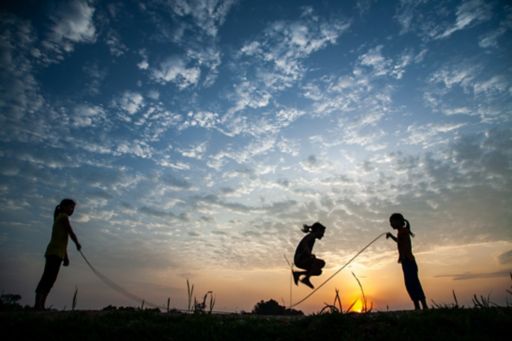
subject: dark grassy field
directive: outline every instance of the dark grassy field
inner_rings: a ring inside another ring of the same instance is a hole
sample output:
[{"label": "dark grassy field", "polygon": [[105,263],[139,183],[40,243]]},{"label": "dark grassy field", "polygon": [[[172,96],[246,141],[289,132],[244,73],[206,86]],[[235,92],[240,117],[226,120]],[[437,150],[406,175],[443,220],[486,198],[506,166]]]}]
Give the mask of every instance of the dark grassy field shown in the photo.
[{"label": "dark grassy field", "polygon": [[512,308],[494,307],[496,308],[471,309],[445,308],[426,311],[380,312],[361,314],[327,314],[297,317],[268,317],[253,315],[233,315],[162,313],[151,311],[75,311],[61,312],[55,311],[39,312],[26,310],[22,311],[0,312],[0,322],[3,340],[140,340],[341,340],[382,340],[386,339],[415,340],[491,340],[508,339],[512,325]]}]

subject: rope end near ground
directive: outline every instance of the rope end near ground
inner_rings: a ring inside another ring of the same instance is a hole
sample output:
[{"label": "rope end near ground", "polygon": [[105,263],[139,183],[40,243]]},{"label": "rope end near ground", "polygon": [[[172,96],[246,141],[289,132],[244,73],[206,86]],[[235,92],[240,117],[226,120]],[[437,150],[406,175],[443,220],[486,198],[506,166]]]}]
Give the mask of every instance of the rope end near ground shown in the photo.
[{"label": "rope end near ground", "polygon": [[123,295],[128,298],[140,303],[143,302],[149,306],[156,308],[162,309],[166,309],[166,307],[159,305],[155,304],[133,294],[117,284],[106,276],[97,270],[89,261],[85,256],[81,250],[78,251],[86,263],[95,275],[108,286],[115,291]]}]

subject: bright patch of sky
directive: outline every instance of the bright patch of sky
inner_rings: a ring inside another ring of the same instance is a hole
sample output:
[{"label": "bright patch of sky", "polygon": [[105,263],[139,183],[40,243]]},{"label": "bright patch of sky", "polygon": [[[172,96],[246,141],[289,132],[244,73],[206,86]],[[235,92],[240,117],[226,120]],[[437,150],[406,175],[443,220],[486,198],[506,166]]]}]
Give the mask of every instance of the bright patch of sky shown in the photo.
[{"label": "bright patch of sky", "polygon": [[[502,278],[511,268],[512,212],[512,6],[506,1],[462,0],[441,2],[424,0],[380,1],[239,1],[235,0],[74,1],[6,1],[0,6],[0,240],[3,290],[19,290],[29,298],[42,270],[42,255],[50,236],[53,208],[64,197],[73,197],[79,204],[71,220],[85,251],[101,267],[144,293],[153,285],[179,288],[187,277],[217,284],[214,269],[220,269],[243,282],[244,272],[283,268],[283,253],[291,258],[303,224],[320,221],[329,228],[324,239],[315,246],[333,268],[378,234],[388,230],[387,217],[397,210],[409,218],[416,233],[415,248],[418,253],[466,244],[499,243],[503,249],[488,267]],[[393,245],[381,242],[369,254],[391,253],[387,261],[395,262]],[[84,267],[65,283],[95,282]],[[237,303],[246,310],[267,294],[253,293],[254,302]],[[110,305],[108,298],[100,296],[94,306]],[[431,268],[431,277],[447,275]],[[480,271],[470,268],[456,271],[470,273]],[[236,309],[235,302],[225,308]]]}]

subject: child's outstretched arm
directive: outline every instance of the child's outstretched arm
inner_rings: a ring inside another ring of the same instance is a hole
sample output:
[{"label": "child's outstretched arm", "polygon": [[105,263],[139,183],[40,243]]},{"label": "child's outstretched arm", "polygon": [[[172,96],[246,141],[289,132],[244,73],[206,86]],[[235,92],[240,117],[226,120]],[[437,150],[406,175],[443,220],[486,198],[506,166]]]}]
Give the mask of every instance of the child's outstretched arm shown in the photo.
[{"label": "child's outstretched arm", "polygon": [[82,250],[81,249],[81,245],[78,240],[78,239],[71,226],[68,219],[66,219],[66,224],[65,222],[66,228],[66,229],[70,237],[73,241],[75,244],[78,251]]},{"label": "child's outstretched arm", "polygon": [[397,238],[391,233],[387,232],[389,233],[386,233],[386,239],[387,239],[391,238],[394,242],[397,242]]}]

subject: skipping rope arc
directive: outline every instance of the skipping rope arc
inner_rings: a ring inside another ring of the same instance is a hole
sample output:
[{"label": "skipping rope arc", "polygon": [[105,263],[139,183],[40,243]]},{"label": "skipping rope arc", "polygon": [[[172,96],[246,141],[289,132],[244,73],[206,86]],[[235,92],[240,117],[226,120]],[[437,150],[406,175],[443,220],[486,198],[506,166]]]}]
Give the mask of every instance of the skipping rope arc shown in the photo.
[{"label": "skipping rope arc", "polygon": [[131,299],[139,302],[143,302],[149,306],[156,308],[162,309],[166,309],[166,307],[147,301],[140,297],[128,291],[120,286],[97,270],[88,260],[80,249],[79,252],[84,260],[95,275],[101,280],[108,286],[112,289],[118,292]]},{"label": "skipping rope arc", "polygon": [[[85,256],[81,250],[78,250],[80,254],[93,273],[108,286],[112,289],[135,301],[140,302],[144,301],[148,306],[150,306],[161,309],[166,309],[166,307],[147,301],[140,297],[128,291],[120,286],[103,274],[96,269],[89,261]],[[374,239],[359,251],[346,263],[312,291],[302,299],[289,306],[289,308],[295,307],[302,303],[308,299],[335,276],[340,272],[371,245],[387,233],[382,233]]]},{"label": "skipping rope arc", "polygon": [[341,271],[347,266],[356,258],[370,246],[379,239],[383,236],[387,234],[386,233],[382,233],[379,235],[364,247],[358,252],[346,263],[339,269],[335,272],[328,278],[302,299],[294,303],[289,306],[290,309],[297,306],[305,301],[309,298],[328,282]]}]

